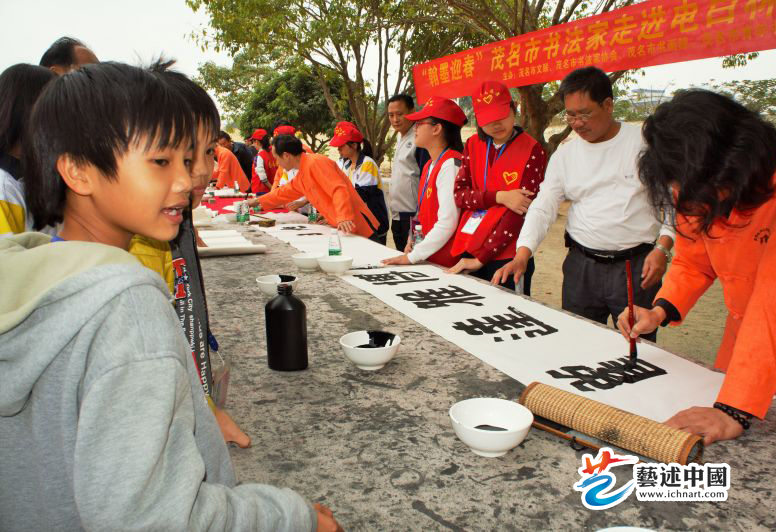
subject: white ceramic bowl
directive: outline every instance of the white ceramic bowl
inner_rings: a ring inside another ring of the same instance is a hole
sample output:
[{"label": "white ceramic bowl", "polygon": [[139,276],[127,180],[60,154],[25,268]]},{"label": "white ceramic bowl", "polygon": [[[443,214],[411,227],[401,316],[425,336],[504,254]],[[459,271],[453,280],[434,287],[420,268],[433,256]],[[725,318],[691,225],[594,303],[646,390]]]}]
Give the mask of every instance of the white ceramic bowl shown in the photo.
[{"label": "white ceramic bowl", "polygon": [[291,256],[294,263],[300,270],[305,271],[314,271],[318,269],[318,259],[324,257],[324,254],[306,253],[298,253]]},{"label": "white ceramic bowl", "polygon": [[[340,340],[345,356],[360,369],[372,371],[380,369],[395,356],[401,341],[398,335],[382,331],[358,331],[344,335]],[[366,347],[371,343],[378,347]]]},{"label": "white ceramic bowl", "polygon": [[[494,398],[472,398],[455,403],[450,409],[449,414],[456,435],[476,454],[486,457],[499,457],[522,442],[530,429],[533,419],[533,414],[525,407],[517,402]],[[494,430],[494,428],[499,428],[507,430]]]},{"label": "white ceramic bowl", "polygon": [[298,277],[291,275],[280,274],[282,275],[267,275],[256,278],[256,281],[260,288],[261,292],[266,295],[273,296],[278,294],[277,287],[280,284],[288,284],[292,286],[296,285]]},{"label": "white ceramic bowl", "polygon": [[338,274],[345,273],[352,265],[353,261],[352,257],[342,255],[336,256],[327,256],[329,255],[318,258],[318,263],[322,270],[327,273]]}]

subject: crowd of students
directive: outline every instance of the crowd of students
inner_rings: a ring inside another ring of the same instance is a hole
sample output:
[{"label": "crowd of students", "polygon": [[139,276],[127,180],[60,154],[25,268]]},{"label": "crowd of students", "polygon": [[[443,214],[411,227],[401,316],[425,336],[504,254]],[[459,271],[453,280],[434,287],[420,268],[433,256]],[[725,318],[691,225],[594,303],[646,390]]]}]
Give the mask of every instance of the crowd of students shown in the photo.
[{"label": "crowd of students", "polygon": [[[604,324],[611,316],[625,337],[655,338],[657,326],[681,323],[700,295],[719,278],[730,314],[716,365],[727,372],[717,403],[680,412],[666,423],[704,436],[706,443],[741,436],[753,417],[764,418],[776,390],[776,314],[769,303],[776,294],[776,197],[776,127],[730,98],[702,90],[690,90],[661,105],[641,128],[614,120],[612,84],[604,72],[591,66],[571,72],[559,85],[567,123],[576,134],[548,159],[541,142],[522,130],[509,89],[500,82],[484,81],[472,96],[477,132],[464,142],[460,134],[468,117],[454,101],[434,95],[418,112],[410,95],[398,95],[387,101],[387,114],[397,136],[388,204],[369,140],[352,122],[338,122],[331,145],[339,150],[339,162],[310,151],[287,122],[253,132],[243,145],[221,130],[217,108],[203,89],[161,61],[147,68],[104,62],[79,41],[63,37],[44,54],[39,66],[18,64],[0,74],[0,363],[6,383],[0,390],[0,513],[9,529],[90,528],[262,528],[296,530],[337,530],[339,526],[328,508],[310,504],[292,490],[253,484],[237,485],[225,443],[249,446],[251,440],[211,398],[213,382],[210,354],[219,347],[208,326],[208,311],[191,214],[210,182],[258,194],[250,203],[264,209],[314,207],[329,226],[386,244],[389,228],[400,256],[384,261],[387,266],[427,261],[530,295],[534,256],[565,200],[570,202],[565,240],[568,251],[563,267],[562,308]],[[624,260],[634,264],[635,326],[629,326]],[[676,240],[676,258],[665,278]]]}]

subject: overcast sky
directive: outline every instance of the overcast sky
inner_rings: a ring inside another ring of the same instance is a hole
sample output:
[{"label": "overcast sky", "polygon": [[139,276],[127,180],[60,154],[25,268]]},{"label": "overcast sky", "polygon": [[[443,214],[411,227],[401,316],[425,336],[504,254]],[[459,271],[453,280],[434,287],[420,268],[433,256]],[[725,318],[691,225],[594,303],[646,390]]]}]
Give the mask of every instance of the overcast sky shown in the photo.
[{"label": "overcast sky", "polygon": [[[192,12],[183,0],[131,0],[127,2],[112,0],[0,0],[0,50],[0,71],[15,63],[26,62],[37,64],[42,54],[55,39],[63,35],[73,36],[85,42],[101,60],[115,60],[132,63],[149,62],[161,54],[178,60],[178,69],[188,75],[195,76],[199,64],[210,59],[223,66],[231,64],[228,55],[211,51],[202,52],[190,35],[209,23],[206,14]],[[764,53],[747,67],[736,69],[721,69],[721,59],[710,59],[648,68],[639,82],[640,87],[662,89],[669,86],[671,90],[701,83],[707,80],[763,79],[776,77],[776,50]]]}]

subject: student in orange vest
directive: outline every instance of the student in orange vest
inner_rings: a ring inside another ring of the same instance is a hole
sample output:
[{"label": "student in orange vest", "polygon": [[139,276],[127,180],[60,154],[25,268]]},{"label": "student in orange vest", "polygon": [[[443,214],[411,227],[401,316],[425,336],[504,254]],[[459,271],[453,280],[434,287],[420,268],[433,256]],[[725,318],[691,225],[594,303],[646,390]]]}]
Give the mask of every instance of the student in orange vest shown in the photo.
[{"label": "student in orange vest", "polygon": [[[450,273],[468,272],[477,277],[489,281],[498,269],[511,261],[515,254],[515,242],[523,224],[526,211],[543,178],[546,164],[545,152],[538,142],[516,125],[516,107],[506,86],[497,81],[485,81],[472,99],[479,132],[467,140],[463,155],[462,167],[456,179],[455,196],[457,206],[463,210],[451,251],[455,255],[463,255],[458,263],[450,269]],[[532,261],[525,275],[522,293],[530,296],[530,282],[533,266]],[[513,278],[508,278],[501,285],[514,291],[515,285]]]},{"label": "student in orange vest", "polygon": [[296,176],[287,184],[248,202],[251,207],[259,206],[263,209],[271,209],[286,205],[304,196],[330,224],[346,234],[353,233],[368,238],[374,234],[379,224],[346,176],[328,156],[306,153],[300,140],[291,135],[279,135],[273,139],[273,154],[276,158],[279,167],[287,171],[296,169]]},{"label": "student in orange vest", "polygon": [[340,156],[337,165],[348,177],[358,193],[369,209],[379,222],[379,227],[371,239],[385,246],[389,227],[389,218],[378,167],[372,156],[372,146],[352,122],[338,122],[335,128],[335,134],[329,145],[337,148]]},{"label": "student in orange vest", "polygon": [[467,119],[460,107],[451,100],[441,97],[431,97],[421,111],[405,116],[415,124],[415,145],[428,151],[430,158],[422,170],[419,184],[417,220],[413,220],[411,235],[417,231],[422,231],[423,240],[414,245],[413,238],[409,239],[403,255],[382,261],[385,265],[398,264],[412,264],[425,260],[450,268],[458,262],[458,257],[452,254],[453,238],[460,219],[460,210],[455,201],[454,194],[455,181],[461,165],[463,146],[460,132]]},{"label": "student in orange vest", "polygon": [[252,171],[251,186],[251,191],[256,194],[262,194],[270,191],[274,180],[277,169],[277,164],[270,151],[270,138],[265,129],[256,129],[253,133],[250,139],[252,144],[259,150],[257,155],[254,159]]},{"label": "student in orange vest", "polygon": [[215,156],[218,166],[213,172],[212,179],[216,181],[216,188],[221,189],[227,187],[229,188],[234,186],[235,182],[238,183],[239,191],[247,193],[250,188],[250,184],[236,157],[231,150],[220,146],[215,146]]},{"label": "student in orange vest", "polygon": [[639,161],[639,173],[655,208],[661,208],[674,202],[676,209],[676,256],[650,309],[634,307],[635,325],[629,328],[627,307],[618,319],[618,326],[626,338],[652,332],[660,325],[679,325],[703,293],[719,278],[729,316],[714,366],[727,372],[714,407],[698,406],[679,412],[665,423],[670,426],[704,436],[705,443],[738,437],[748,428],[751,417],[764,418],[776,392],[776,313],[772,304],[776,298],[776,128],[762,117],[727,97],[706,90],[692,90],[677,96],[671,101],[663,104],[644,122],[643,135],[647,146]]}]

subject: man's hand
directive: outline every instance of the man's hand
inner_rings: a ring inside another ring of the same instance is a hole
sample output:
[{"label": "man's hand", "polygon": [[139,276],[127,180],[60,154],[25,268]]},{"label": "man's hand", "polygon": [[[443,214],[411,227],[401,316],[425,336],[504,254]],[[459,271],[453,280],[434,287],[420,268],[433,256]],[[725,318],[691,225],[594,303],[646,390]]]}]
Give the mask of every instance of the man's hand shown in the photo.
[{"label": "man's hand", "polygon": [[315,502],[313,506],[317,515],[317,532],[343,532],[343,528],[336,521],[331,510],[325,506]]},{"label": "man's hand", "polygon": [[665,311],[660,307],[654,307],[652,310],[634,305],[634,311],[635,319],[634,326],[631,328],[629,324],[629,309],[626,307],[618,317],[616,325],[626,340],[630,341],[631,338],[637,338],[643,334],[648,334],[656,330],[659,325],[666,319]]},{"label": "man's hand", "polygon": [[446,270],[446,273],[457,274],[463,272],[471,272],[479,270],[483,265],[478,259],[474,258],[462,258],[452,267]]},{"label": "man's hand", "polygon": [[262,208],[258,198],[259,197],[247,200],[249,207],[258,207],[260,211]]},{"label": "man's hand", "polygon": [[509,276],[512,276],[516,286],[520,279],[525,272],[532,253],[528,247],[519,247],[513,260],[497,270],[492,277],[491,284],[498,285],[508,282]]},{"label": "man's hand", "polygon": [[744,429],[740,423],[719,409],[706,407],[692,407],[678,413],[665,422],[667,426],[691,433],[703,436],[704,445],[708,445],[716,441],[734,439],[742,435]]},{"label": "man's hand", "polygon": [[345,234],[350,234],[354,231],[356,227],[353,221],[345,220],[338,223],[337,228]]},{"label": "man's hand", "polygon": [[408,257],[407,253],[395,257],[389,258],[381,261],[381,264],[388,265],[407,265],[412,264]]},{"label": "man's hand", "polygon": [[505,206],[514,212],[521,215],[525,214],[532,201],[530,196],[534,196],[534,192],[523,189],[514,189],[516,190],[501,191],[497,192],[496,199],[497,203]]},{"label": "man's hand", "polygon": [[640,285],[642,289],[646,289],[654,285],[661,280],[667,269],[667,257],[660,249],[654,249],[646,257],[643,265],[641,275],[642,281]]}]

